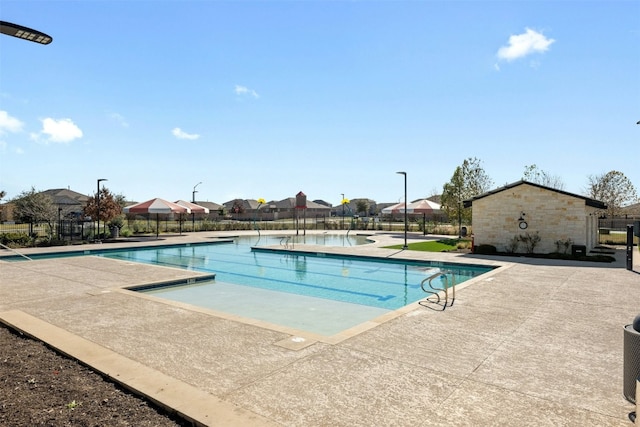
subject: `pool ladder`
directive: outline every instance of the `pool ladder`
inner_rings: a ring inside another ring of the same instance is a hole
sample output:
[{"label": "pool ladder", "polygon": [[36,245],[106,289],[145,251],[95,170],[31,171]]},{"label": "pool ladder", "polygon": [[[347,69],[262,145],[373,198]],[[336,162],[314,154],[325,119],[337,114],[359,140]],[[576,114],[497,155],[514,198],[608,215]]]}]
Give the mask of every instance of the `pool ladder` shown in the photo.
[{"label": "pool ladder", "polygon": [[[449,280],[449,276],[443,272],[438,272],[422,280],[421,287],[424,292],[431,294],[430,296],[419,302],[419,304],[432,309],[434,309],[426,303],[441,305],[443,311],[449,306],[453,306],[455,299],[455,276],[451,272],[451,283]],[[433,286],[432,281],[437,278],[444,278],[444,288],[438,288]],[[449,300],[449,288],[453,289],[452,290],[451,300]],[[444,292],[444,299],[441,298],[441,293]],[[428,288],[424,286],[428,284]]]},{"label": "pool ladder", "polygon": [[284,246],[285,249],[292,249],[294,248],[294,244],[291,242],[291,236],[283,236],[280,241],[280,245],[283,246]]}]

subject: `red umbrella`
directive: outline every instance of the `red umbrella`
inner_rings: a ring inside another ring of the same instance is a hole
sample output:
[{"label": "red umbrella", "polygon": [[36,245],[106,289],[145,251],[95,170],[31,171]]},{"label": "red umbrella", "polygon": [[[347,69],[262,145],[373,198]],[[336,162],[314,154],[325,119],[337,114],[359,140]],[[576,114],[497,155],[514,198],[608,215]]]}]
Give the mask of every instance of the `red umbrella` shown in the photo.
[{"label": "red umbrella", "polygon": [[435,202],[431,201],[427,199],[423,199],[410,203],[407,208],[407,212],[415,214],[420,213],[439,213],[441,210],[441,205]]},{"label": "red umbrella", "polygon": [[156,232],[158,238],[159,230],[159,214],[184,213],[191,213],[190,208],[182,206],[176,203],[170,202],[160,198],[156,198],[150,200],[129,206],[128,206],[123,209],[125,213],[140,214],[156,214],[157,224]]},{"label": "red umbrella", "polygon": [[191,213],[191,211],[188,207],[182,206],[176,203],[170,202],[160,198],[155,198],[150,200],[133,205],[124,208],[125,213],[145,214],[154,213],[159,214],[182,213]]},{"label": "red umbrella", "polygon": [[387,215],[395,214],[404,213],[405,208],[405,204],[404,202],[400,202],[400,203],[390,206],[386,207],[387,208],[382,209],[381,213]]},{"label": "red umbrella", "polygon": [[209,213],[209,209],[207,208],[191,202],[182,200],[179,200],[175,202],[175,203],[181,206],[189,208],[192,214],[207,214]]}]

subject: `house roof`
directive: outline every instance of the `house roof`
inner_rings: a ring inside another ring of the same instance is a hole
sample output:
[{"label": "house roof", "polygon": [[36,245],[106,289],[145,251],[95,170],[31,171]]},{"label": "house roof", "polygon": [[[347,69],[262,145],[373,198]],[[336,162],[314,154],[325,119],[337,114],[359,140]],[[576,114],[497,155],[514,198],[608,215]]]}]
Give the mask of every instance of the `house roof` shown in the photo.
[{"label": "house roof", "polygon": [[246,210],[256,210],[260,204],[257,200],[253,199],[233,199],[222,204],[226,209],[231,210],[237,202]]},{"label": "house roof", "polygon": [[[291,198],[286,198],[279,201],[274,201],[269,203],[279,209],[292,209],[296,207],[296,197],[289,197]],[[330,210],[330,207],[317,203],[313,201],[307,200],[306,205],[307,209],[319,209]]]},{"label": "house roof", "polygon": [[208,208],[211,212],[220,210],[223,206],[219,204],[213,202],[203,201],[196,201],[196,204]]},{"label": "house roof", "polygon": [[53,198],[53,204],[64,205],[84,204],[88,201],[89,197],[83,194],[73,191],[69,189],[51,189],[40,192]]},{"label": "house roof", "polygon": [[478,200],[521,185],[528,185],[550,191],[576,198],[581,199],[585,201],[585,205],[599,209],[607,209],[607,205],[604,202],[561,190],[535,183],[530,182],[523,180],[518,181],[487,192],[467,200],[462,201],[465,208],[472,207],[473,201]]},{"label": "house roof", "polygon": [[315,199],[317,200],[313,200],[313,202],[318,204],[321,205],[328,207],[332,207],[332,205],[330,203],[320,199]]},{"label": "house roof", "polygon": [[629,215],[640,215],[640,203],[635,203],[622,207],[620,210],[621,213]]}]

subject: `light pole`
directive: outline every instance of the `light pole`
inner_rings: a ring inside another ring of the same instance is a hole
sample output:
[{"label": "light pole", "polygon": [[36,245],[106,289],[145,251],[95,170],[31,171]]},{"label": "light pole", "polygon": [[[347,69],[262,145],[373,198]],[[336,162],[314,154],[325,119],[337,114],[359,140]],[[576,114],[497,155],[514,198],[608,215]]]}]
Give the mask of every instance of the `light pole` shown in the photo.
[{"label": "light pole", "polygon": [[52,37],[46,34],[39,31],[33,29],[8,22],[4,21],[0,21],[0,33],[11,36],[41,44],[46,45],[52,42]]},{"label": "light pole", "polygon": [[58,210],[58,240],[61,240],[62,229],[61,224],[61,214],[62,208],[59,207]]},{"label": "light pole", "polygon": [[196,189],[198,185],[202,184],[202,182],[197,183],[193,188],[192,197],[192,203],[195,203],[195,194],[197,193]]},{"label": "light pole", "polygon": [[100,182],[105,181],[107,181],[107,179],[97,179],[97,189],[96,202],[97,208],[96,206],[97,216],[97,227],[96,240],[99,241],[100,239],[100,204],[99,206],[100,198]]},{"label": "light pole", "polygon": [[[202,184],[202,182],[198,182],[193,188],[192,197],[192,203],[196,204],[195,203],[195,201],[196,187],[201,184]],[[192,212],[192,231],[196,232],[195,231],[195,214],[196,213]]]},{"label": "light pole", "polygon": [[342,224],[341,229],[344,230],[344,224],[345,208],[344,197],[344,193],[341,193],[342,199],[341,197],[342,211]]},{"label": "light pole", "polygon": [[407,249],[408,248],[407,241],[407,211],[408,207],[407,198],[407,173],[403,171],[395,172],[404,176],[404,199],[405,203],[404,210],[404,242],[403,249]]}]

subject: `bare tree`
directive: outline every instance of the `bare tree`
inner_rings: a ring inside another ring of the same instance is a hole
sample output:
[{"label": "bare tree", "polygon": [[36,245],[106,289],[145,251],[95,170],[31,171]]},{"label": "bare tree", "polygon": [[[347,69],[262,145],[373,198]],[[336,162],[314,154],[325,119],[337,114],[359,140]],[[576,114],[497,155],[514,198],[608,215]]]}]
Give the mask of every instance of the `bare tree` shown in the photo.
[{"label": "bare tree", "polygon": [[565,185],[561,178],[557,175],[553,175],[543,170],[539,169],[537,165],[534,164],[526,166],[524,171],[523,180],[559,190],[564,190]]},{"label": "bare tree", "polygon": [[57,209],[53,202],[52,197],[42,192],[37,192],[33,186],[31,190],[22,192],[13,202],[15,206],[14,211],[16,217],[21,221],[26,222],[31,224],[46,223],[48,227],[48,234],[50,239],[53,234],[54,226],[57,216]]},{"label": "bare tree", "polygon": [[622,172],[613,170],[605,174],[594,176],[592,175],[588,177],[589,182],[587,190],[589,197],[607,203],[607,216],[611,218],[615,215],[620,208],[626,205],[637,201],[638,197],[637,192],[634,186],[631,182]]}]

